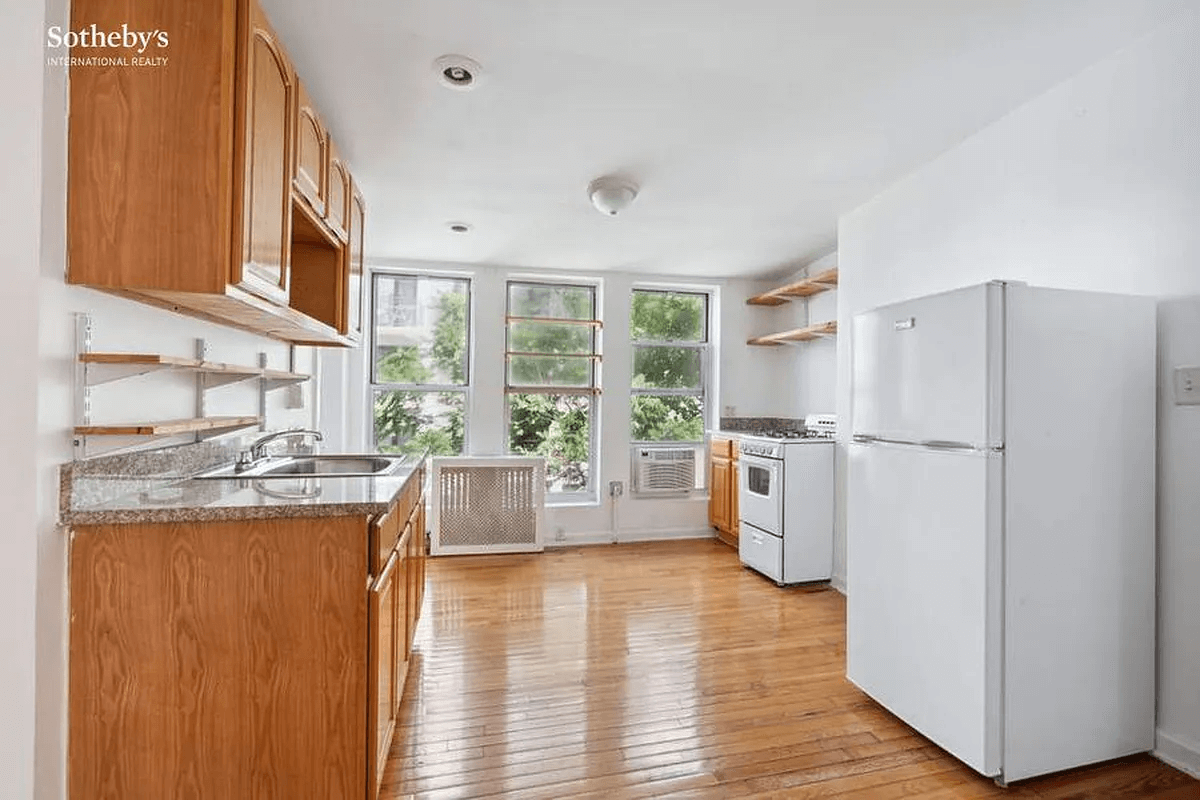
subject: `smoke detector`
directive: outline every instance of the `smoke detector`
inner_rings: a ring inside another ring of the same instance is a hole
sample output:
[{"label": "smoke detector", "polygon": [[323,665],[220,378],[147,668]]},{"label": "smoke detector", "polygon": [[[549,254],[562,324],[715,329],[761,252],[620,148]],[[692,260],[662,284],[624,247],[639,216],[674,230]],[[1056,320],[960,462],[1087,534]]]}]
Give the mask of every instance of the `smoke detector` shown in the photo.
[{"label": "smoke detector", "polygon": [[464,56],[452,54],[448,54],[438,57],[433,63],[433,67],[442,85],[448,88],[460,91],[466,91],[475,88],[482,78],[482,67],[474,60]]},{"label": "smoke detector", "polygon": [[606,176],[593,180],[588,187],[588,194],[593,206],[602,213],[613,217],[629,206],[638,195],[638,187],[630,181],[616,176]]}]

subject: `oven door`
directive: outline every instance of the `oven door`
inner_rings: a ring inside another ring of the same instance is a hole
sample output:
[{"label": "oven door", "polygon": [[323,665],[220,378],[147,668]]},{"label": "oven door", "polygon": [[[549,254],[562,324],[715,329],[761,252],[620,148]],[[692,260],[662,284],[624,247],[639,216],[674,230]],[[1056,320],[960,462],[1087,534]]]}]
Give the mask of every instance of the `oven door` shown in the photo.
[{"label": "oven door", "polygon": [[740,520],[777,536],[782,536],[783,508],[782,491],[783,461],[742,454],[739,460],[739,499]]}]

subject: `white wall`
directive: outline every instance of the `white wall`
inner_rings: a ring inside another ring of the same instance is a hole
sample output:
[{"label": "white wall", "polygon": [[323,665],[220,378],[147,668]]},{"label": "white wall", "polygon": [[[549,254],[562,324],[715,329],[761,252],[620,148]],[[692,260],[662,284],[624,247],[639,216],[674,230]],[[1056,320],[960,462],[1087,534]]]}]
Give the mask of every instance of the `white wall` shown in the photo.
[{"label": "white wall", "polygon": [[1181,366],[1200,366],[1200,296],[1160,303],[1159,316],[1160,373],[1159,430],[1159,650],[1159,751],[1167,759],[1196,773],[1200,766],[1200,676],[1200,589],[1196,588],[1200,577],[1200,493],[1197,489],[1200,466],[1200,406],[1176,406],[1173,395],[1174,368]]},{"label": "white wall", "polygon": [[[839,227],[840,287],[838,302],[838,413],[849,422],[850,321],[855,313],[883,303],[997,278],[1026,281],[1038,285],[1169,296],[1200,293],[1200,150],[1196,134],[1200,112],[1200,11],[1195,9],[1011,113],[842,218]],[[1194,509],[1177,504],[1175,487],[1189,481],[1193,494],[1200,456],[1160,437],[1164,449],[1160,479],[1171,494],[1164,497],[1160,530],[1163,551],[1184,559],[1162,574],[1160,733],[1192,748],[1192,764],[1200,769],[1200,703],[1196,696],[1200,664],[1194,615],[1200,604],[1200,562],[1196,561]],[[844,581],[844,471],[840,470],[838,547],[835,568]],[[1170,412],[1167,431],[1175,429],[1178,412]],[[1167,330],[1173,343],[1185,333]]]},{"label": "white wall", "polygon": [[0,91],[7,104],[0,130],[0,172],[6,177],[0,199],[0,262],[3,266],[5,307],[0,315],[0,368],[5,376],[0,397],[0,441],[4,445],[0,463],[0,490],[6,523],[0,529],[0,693],[0,782],[4,796],[17,800],[32,800],[35,796],[36,601],[38,572],[37,537],[37,478],[34,455],[37,450],[37,313],[42,90],[42,43],[44,16],[41,3],[4,0],[0,10],[7,36],[0,54]]},{"label": "white wall", "polygon": [[[6,96],[13,104],[2,128],[7,165],[5,198],[16,199],[0,216],[14,231],[5,231],[2,246],[19,248],[5,258],[6,306],[0,318],[6,341],[23,345],[4,348],[6,374],[15,377],[6,384],[0,425],[15,427],[4,433],[6,452],[36,454],[36,471],[33,457],[4,458],[0,465],[9,523],[0,539],[0,602],[7,610],[0,617],[0,718],[6,722],[0,730],[0,795],[48,800],[66,797],[67,534],[58,527],[58,467],[72,458],[73,382],[76,312],[93,316],[94,349],[192,355],[196,337],[208,339],[211,360],[255,364],[258,352],[266,352],[271,367],[288,368],[288,345],[65,284],[66,118],[65,71],[42,68],[42,15],[29,12],[30,4],[6,1],[5,27],[21,27],[20,47],[3,50]],[[158,373],[100,386],[93,391],[93,415],[96,422],[193,416],[195,385],[191,376]],[[286,409],[286,389],[268,395],[267,427],[312,426],[315,388],[304,384],[302,409]],[[211,390],[209,414],[257,414],[257,389],[253,382]],[[40,120],[42,163],[27,143],[8,142],[9,135],[37,135]],[[308,373],[316,364],[311,348],[299,348],[297,370]],[[34,790],[34,730],[31,682],[36,652],[36,786]],[[45,14],[62,25],[66,17],[66,2],[51,0]],[[36,650],[33,632],[33,597],[20,597],[36,578]],[[29,86],[8,88],[8,81],[24,71]],[[23,411],[36,389],[37,420]],[[38,196],[41,200],[40,270],[37,264]],[[25,663],[22,670],[7,665],[11,657]],[[29,524],[22,520],[24,506],[29,505]],[[19,22],[29,17],[29,31]]]}]

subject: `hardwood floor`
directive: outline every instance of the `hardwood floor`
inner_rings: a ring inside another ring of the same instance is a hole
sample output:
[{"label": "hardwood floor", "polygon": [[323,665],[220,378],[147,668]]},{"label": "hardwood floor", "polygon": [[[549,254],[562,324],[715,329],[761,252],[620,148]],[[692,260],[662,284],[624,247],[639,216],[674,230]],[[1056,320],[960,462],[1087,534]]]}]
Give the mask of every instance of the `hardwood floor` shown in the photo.
[{"label": "hardwood floor", "polygon": [[1000,789],[952,759],[866,697],[844,678],[844,598],[830,588],[781,588],[739,566],[735,551],[711,540],[563,549],[536,556],[431,558],[428,592],[382,796],[388,798],[702,798],[766,797],[909,798],[1160,798],[1200,798],[1200,783],[1150,757],[1138,757]]}]

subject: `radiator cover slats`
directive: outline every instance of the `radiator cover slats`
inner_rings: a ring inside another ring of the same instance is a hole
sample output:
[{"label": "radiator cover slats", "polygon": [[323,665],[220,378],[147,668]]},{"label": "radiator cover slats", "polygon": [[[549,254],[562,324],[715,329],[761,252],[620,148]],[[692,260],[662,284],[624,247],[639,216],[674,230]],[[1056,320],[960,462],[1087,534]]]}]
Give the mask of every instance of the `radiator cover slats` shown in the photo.
[{"label": "radiator cover slats", "polygon": [[515,457],[504,458],[439,457],[432,459],[433,493],[433,524],[432,551],[434,555],[527,552],[537,552],[543,549],[542,536],[545,482],[544,460],[539,458]]}]

